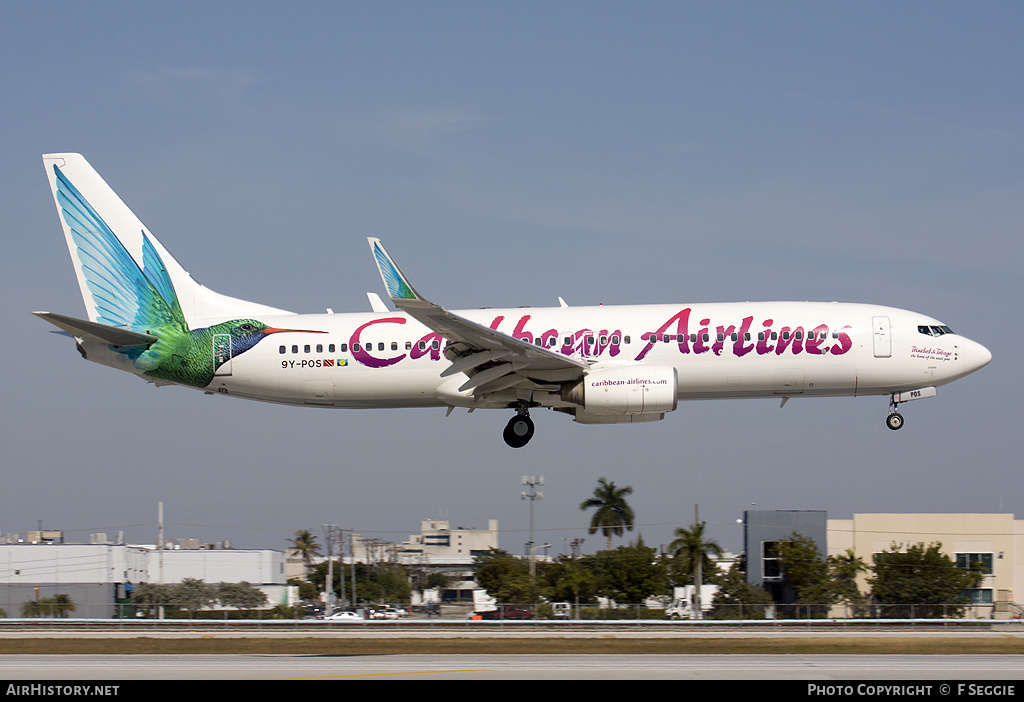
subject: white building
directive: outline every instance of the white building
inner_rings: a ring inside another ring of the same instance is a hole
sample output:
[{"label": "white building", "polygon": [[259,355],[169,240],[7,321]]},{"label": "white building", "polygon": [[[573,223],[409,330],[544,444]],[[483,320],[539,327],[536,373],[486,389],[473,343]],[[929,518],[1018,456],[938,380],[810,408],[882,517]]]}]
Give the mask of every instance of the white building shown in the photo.
[{"label": "white building", "polygon": [[271,606],[285,602],[288,594],[285,577],[284,553],[280,551],[239,549],[158,549],[154,546],[137,546],[122,544],[70,544],[54,543],[0,543],[0,606],[9,617],[19,617],[25,602],[66,594],[77,606],[71,617],[106,618],[114,616],[116,600],[125,598],[133,586],[143,583],[176,583],[187,577],[213,584],[221,582],[247,582],[264,591]]}]

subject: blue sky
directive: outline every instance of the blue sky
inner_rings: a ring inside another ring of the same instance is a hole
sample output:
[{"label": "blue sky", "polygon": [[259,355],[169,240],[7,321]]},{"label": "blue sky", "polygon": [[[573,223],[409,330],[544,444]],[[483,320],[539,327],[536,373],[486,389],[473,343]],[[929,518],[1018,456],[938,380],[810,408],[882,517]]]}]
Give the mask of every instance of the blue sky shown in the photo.
[{"label": "blue sky", "polygon": [[[0,202],[5,224],[0,303],[6,346],[0,424],[6,488],[0,501],[0,532],[62,527],[74,538],[123,529],[134,542],[154,540],[156,503],[164,500],[169,535],[280,549],[294,530],[332,523],[396,541],[417,530],[420,518],[444,517],[469,528],[499,518],[502,547],[521,551],[529,507],[519,496],[522,474],[545,475],[545,499],[536,505],[537,527],[554,548],[585,534],[587,516],[577,509],[602,476],[633,488],[639,535],[655,546],[692,521],[694,503],[722,545],[739,548],[742,509],[823,509],[836,518],[859,512],[1024,512],[1019,493],[1021,373],[1011,360],[1019,353],[1024,172],[1023,8],[1016,3],[608,2],[8,3],[0,36],[0,96],[4,105]],[[528,449],[509,451],[499,439],[505,412],[319,411],[240,402],[147,384],[80,359],[71,345],[27,313],[38,308],[77,316],[83,309],[39,157],[54,151],[82,152],[196,280],[220,292],[300,312],[365,311],[365,291],[383,292],[364,237],[380,236],[422,294],[447,307],[617,303],[809,299],[886,303],[936,317],[993,350],[993,363],[928,400],[905,406],[906,428],[894,433],[884,427],[886,398],[814,400],[684,403],[662,423],[590,428],[545,411]]]}]

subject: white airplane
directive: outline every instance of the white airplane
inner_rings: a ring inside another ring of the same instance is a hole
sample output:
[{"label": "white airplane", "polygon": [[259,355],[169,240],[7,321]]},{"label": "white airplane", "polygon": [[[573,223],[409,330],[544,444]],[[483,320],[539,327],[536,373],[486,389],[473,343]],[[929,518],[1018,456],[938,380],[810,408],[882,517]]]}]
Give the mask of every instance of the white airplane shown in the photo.
[{"label": "white airplane", "polygon": [[989,350],[929,316],[890,307],[829,302],[761,302],[570,307],[559,298],[560,307],[447,311],[418,294],[377,238],[367,239],[396,312],[370,292],[370,313],[298,314],[217,294],[194,281],[80,154],[49,154],[43,159],[86,307],[88,320],[39,311],[34,313],[72,336],[85,359],[130,372],[157,385],[177,384],[241,398],[292,405],[343,408],[455,407],[506,409],[515,413],[503,432],[509,447],[524,447],[535,434],[530,410],[547,407],[588,425],[659,421],[682,400],[725,398],[789,398],[889,395],[888,428],[898,429],[904,424],[897,407],[906,401],[935,396],[936,388],[980,369],[992,359]]}]

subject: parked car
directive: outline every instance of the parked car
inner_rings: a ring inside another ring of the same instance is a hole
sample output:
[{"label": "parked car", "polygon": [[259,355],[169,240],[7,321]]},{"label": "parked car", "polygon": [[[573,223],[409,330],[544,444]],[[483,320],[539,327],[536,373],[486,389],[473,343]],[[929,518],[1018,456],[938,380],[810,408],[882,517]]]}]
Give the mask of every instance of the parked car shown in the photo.
[{"label": "parked car", "polygon": [[324,611],[322,606],[311,605],[304,607],[303,614],[303,619],[322,619],[324,615]]},{"label": "parked car", "polygon": [[508,605],[502,605],[493,610],[474,612],[470,617],[471,619],[492,620],[524,620],[533,619],[534,615],[530,610],[520,607]]},{"label": "parked car", "polygon": [[324,617],[325,620],[338,621],[363,621],[363,617],[354,612],[342,610],[344,611],[338,611],[330,615]]},{"label": "parked car", "polygon": [[395,608],[387,607],[370,610],[369,618],[374,619],[398,619],[400,615],[398,611]]}]

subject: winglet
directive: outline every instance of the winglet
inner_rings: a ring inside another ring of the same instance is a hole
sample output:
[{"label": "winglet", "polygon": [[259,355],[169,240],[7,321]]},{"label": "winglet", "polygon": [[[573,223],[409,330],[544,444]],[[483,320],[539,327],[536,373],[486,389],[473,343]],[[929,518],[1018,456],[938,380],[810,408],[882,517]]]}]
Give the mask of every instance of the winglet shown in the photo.
[{"label": "winglet", "polygon": [[369,243],[387,291],[392,301],[399,305],[403,302],[412,301],[425,301],[413,288],[404,275],[387,252],[378,238],[367,237]]}]

